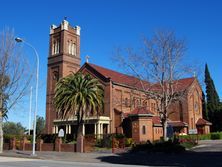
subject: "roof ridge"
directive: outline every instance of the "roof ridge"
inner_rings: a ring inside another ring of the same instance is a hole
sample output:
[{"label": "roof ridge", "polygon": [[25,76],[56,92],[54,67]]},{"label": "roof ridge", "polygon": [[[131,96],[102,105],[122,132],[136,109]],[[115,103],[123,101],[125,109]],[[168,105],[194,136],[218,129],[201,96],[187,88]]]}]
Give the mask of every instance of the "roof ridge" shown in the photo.
[{"label": "roof ridge", "polygon": [[[105,70],[108,70],[113,72],[116,73],[130,77],[137,79],[140,79],[136,77],[135,76],[126,74],[118,71],[115,71],[115,70],[104,67],[91,63],[87,63],[90,65],[95,66],[101,68]],[[141,80],[144,81],[146,80]],[[147,80],[146,82],[148,82]]]},{"label": "roof ridge", "polygon": [[[85,63],[94,69],[95,70],[102,75],[107,78],[110,78],[113,82],[121,84],[128,86],[132,86],[136,88],[143,89],[145,85],[145,87],[153,85],[154,86],[156,86],[160,83],[154,83],[144,80],[143,80],[138,77],[122,73],[123,72],[114,71],[116,70],[106,68],[92,63]],[[188,77],[186,78],[182,78],[174,81],[178,81],[180,82],[179,86],[180,88],[178,89],[182,89],[190,87],[190,86],[193,82],[195,78],[196,77]]]},{"label": "roof ridge", "polygon": [[[87,64],[101,68],[105,70],[107,70],[117,73],[130,77],[137,79],[140,79],[132,75],[126,74],[122,72],[116,71],[112,69],[107,68],[96,64],[91,63],[87,63]],[[174,81],[178,81],[190,79],[194,79],[197,77],[187,77],[183,78],[182,78]],[[143,80],[141,80],[147,82],[149,81]],[[155,84],[154,82],[153,84]]]}]

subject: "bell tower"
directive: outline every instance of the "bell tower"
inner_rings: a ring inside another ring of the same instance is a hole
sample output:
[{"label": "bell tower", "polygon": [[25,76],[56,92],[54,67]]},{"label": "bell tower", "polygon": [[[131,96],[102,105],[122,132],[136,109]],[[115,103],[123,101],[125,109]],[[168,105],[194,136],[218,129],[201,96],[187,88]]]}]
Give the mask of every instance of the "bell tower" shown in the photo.
[{"label": "bell tower", "polygon": [[72,27],[67,20],[63,20],[61,24],[58,27],[54,25],[51,25],[50,30],[49,50],[48,61],[47,84],[46,110],[46,133],[48,134],[55,133],[54,125],[53,124],[53,120],[57,118],[55,109],[53,103],[54,91],[56,83],[59,79],[68,75],[73,72],[77,72],[80,68],[80,27],[78,26]]}]

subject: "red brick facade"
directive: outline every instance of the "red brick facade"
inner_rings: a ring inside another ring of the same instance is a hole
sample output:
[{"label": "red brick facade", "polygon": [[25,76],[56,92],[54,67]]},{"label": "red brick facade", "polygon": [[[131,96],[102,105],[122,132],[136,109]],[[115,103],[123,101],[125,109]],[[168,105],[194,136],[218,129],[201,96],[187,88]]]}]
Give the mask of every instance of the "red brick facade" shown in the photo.
[{"label": "red brick facade", "polygon": [[[128,137],[132,137],[137,142],[158,140],[164,134],[158,116],[156,101],[151,99],[147,99],[142,89],[141,82],[139,79],[111,70],[93,64],[85,63],[80,69],[80,28],[78,27],[72,28],[67,21],[63,21],[59,27],[52,26],[50,33],[50,42],[48,62],[47,93],[46,118],[46,133],[58,133],[58,129],[61,124],[65,129],[65,133],[72,133],[74,132],[72,123],[76,121],[74,120],[69,122],[60,120],[56,116],[56,112],[53,105],[53,100],[55,84],[58,79],[66,76],[71,72],[81,71],[81,72],[90,74],[92,76],[98,79],[104,87],[105,94],[104,101],[104,114],[99,118],[89,118],[87,125],[83,128],[85,132],[92,131],[96,134],[111,133],[123,133]],[[188,78],[177,81],[179,82],[178,90],[186,90],[186,93],[183,99],[171,105],[169,110],[173,113],[169,117],[169,124],[174,127],[174,131],[187,133],[189,129],[197,129],[197,123],[202,117],[202,90],[196,78]],[[210,123],[207,124],[202,121],[198,128],[202,130],[202,133],[209,133],[209,127]],[[145,111],[137,111],[137,109],[143,107]],[[149,83],[143,81],[144,86],[149,86]],[[70,42],[72,43],[70,51]],[[71,49],[74,45],[74,51]],[[90,129],[88,125],[92,126]]]}]

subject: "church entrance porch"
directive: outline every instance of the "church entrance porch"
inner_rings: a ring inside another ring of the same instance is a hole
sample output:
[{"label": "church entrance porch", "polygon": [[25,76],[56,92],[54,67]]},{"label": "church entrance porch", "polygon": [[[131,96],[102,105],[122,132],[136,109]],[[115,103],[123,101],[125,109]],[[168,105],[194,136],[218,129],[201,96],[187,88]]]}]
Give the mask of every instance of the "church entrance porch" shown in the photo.
[{"label": "church entrance porch", "polygon": [[[104,134],[106,134],[110,133],[110,118],[105,116],[100,116],[98,117],[89,117],[84,119],[83,122],[82,132],[83,136],[90,135],[94,135],[99,138],[101,136]],[[62,129],[63,129],[66,136],[69,136],[75,138],[77,137],[77,121],[75,117],[74,119],[62,120],[59,119],[55,120],[54,121],[54,125],[52,130],[54,134],[58,134],[59,130]]]}]

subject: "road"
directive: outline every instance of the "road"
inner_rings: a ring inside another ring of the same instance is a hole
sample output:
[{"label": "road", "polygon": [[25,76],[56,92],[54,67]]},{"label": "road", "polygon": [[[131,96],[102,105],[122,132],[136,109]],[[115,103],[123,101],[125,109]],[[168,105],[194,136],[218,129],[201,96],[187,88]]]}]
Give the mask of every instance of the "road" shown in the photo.
[{"label": "road", "polygon": [[23,158],[5,157],[0,157],[0,167],[62,167],[90,167],[108,167],[106,166],[113,167],[136,167],[136,165],[122,165],[116,164],[98,163],[93,163],[75,162],[55,161],[51,160],[43,160],[37,159]]},{"label": "road", "polygon": [[[23,152],[24,153],[10,152],[6,153],[2,156],[0,156],[0,167],[62,167],[100,167],[124,167],[147,166],[162,166],[185,167],[207,167],[211,166],[218,167],[222,167],[222,160],[221,162],[222,154],[222,140],[211,140],[207,141],[200,141],[199,146],[189,151],[182,153],[175,154],[175,153],[170,154],[158,153],[148,153],[142,152],[132,153],[112,154],[90,153],[81,154],[77,153],[42,152],[38,152],[38,159],[30,159],[33,158],[28,155],[31,153]],[[20,156],[20,158],[14,158],[16,157]],[[29,157],[23,157],[27,155]]]},{"label": "road", "polygon": [[199,142],[199,146],[198,146],[193,149],[192,150],[196,152],[222,152],[222,140],[202,140],[200,141]]}]

